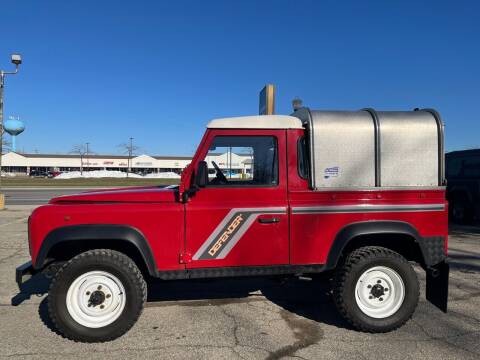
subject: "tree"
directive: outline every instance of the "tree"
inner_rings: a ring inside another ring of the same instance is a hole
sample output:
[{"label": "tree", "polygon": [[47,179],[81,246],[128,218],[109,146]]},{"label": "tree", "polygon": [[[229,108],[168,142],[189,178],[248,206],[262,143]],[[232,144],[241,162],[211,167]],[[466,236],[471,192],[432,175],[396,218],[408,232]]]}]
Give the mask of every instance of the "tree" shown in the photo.
[{"label": "tree", "polygon": [[[2,155],[10,150],[11,150],[11,143],[4,137],[3,136],[1,141],[0,148],[0,178],[1,178],[1,174],[3,171],[1,164],[2,164],[1,159],[2,161]],[[0,185],[1,183],[1,179],[0,180]]]},{"label": "tree", "polygon": [[122,153],[126,154],[128,155],[127,164],[127,178],[129,173],[131,172],[131,160],[136,151],[140,148],[139,147],[134,145],[133,143],[133,139],[131,136],[128,143],[123,143],[117,146],[121,149]]},{"label": "tree", "polygon": [[2,153],[7,153],[5,152],[11,151],[11,142],[4,137],[6,136],[3,136],[2,139],[2,143],[0,147],[1,150],[2,148]]},{"label": "tree", "polygon": [[74,154],[79,155],[80,159],[80,171],[82,175],[83,173],[83,159],[86,154],[87,156],[87,149],[85,144],[77,144],[76,146],[75,144],[70,152],[70,153]]}]

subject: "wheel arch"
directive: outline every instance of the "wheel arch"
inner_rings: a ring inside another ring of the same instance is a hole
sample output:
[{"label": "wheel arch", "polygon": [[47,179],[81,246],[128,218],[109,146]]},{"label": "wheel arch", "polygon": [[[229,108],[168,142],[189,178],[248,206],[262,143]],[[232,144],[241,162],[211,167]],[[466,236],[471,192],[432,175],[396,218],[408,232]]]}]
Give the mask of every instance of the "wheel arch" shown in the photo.
[{"label": "wheel arch", "polygon": [[34,268],[41,269],[50,259],[59,260],[67,260],[76,255],[82,252],[95,249],[110,249],[120,251],[134,260],[143,272],[145,272],[152,276],[157,276],[158,273],[152,250],[145,236],[137,229],[128,225],[106,224],[83,224],[61,227],[53,230],[47,234],[35,259]]},{"label": "wheel arch", "polygon": [[347,225],[338,232],[332,245],[327,258],[327,269],[334,269],[343,256],[363,246],[381,246],[390,249],[399,253],[408,260],[419,262],[423,267],[428,266],[437,261],[436,259],[432,259],[425,243],[425,238],[422,238],[415,227],[408,223],[400,221],[365,221],[363,222],[358,222]]}]

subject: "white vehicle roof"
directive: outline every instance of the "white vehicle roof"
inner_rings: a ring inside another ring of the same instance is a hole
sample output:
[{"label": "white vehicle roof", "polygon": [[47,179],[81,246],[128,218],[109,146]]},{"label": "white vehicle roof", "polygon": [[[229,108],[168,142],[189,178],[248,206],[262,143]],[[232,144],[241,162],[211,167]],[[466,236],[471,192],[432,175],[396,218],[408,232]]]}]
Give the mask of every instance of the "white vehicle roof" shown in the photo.
[{"label": "white vehicle roof", "polygon": [[215,119],[210,121],[207,125],[207,128],[217,128],[252,129],[301,129],[303,128],[301,120],[296,117],[284,115],[258,115],[254,116],[250,116],[226,118]]}]

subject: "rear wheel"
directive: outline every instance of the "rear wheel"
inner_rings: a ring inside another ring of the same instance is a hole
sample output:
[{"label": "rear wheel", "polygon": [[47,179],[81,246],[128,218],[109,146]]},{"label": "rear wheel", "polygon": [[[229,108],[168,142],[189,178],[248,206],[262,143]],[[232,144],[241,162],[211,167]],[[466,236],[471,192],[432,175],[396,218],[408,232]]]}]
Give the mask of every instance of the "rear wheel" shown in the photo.
[{"label": "rear wheel", "polygon": [[142,312],[147,295],[146,284],[139,269],[132,260],[123,254],[112,250],[92,250],[78,255],[65,264],[56,274],[51,285],[48,298],[48,307],[51,320],[61,334],[72,340],[86,342],[102,342],[112,340],[126,333],[134,324]]},{"label": "rear wheel", "polygon": [[337,308],[347,321],[359,330],[369,332],[387,332],[402,326],[413,314],[418,303],[419,293],[419,285],[417,277],[413,269],[406,259],[397,253],[388,249],[380,247],[362,247],[348,255],[343,266],[336,271],[333,294]]}]

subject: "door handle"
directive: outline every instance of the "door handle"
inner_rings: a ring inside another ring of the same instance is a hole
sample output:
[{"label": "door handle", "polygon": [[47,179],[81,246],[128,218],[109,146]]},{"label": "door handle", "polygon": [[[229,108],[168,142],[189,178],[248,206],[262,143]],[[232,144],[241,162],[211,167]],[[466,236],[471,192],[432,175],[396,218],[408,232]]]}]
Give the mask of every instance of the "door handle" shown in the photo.
[{"label": "door handle", "polygon": [[259,217],[258,222],[264,224],[276,223],[280,222],[280,219],[278,218],[260,218]]}]

